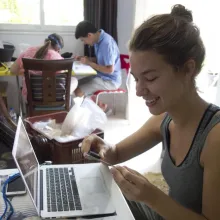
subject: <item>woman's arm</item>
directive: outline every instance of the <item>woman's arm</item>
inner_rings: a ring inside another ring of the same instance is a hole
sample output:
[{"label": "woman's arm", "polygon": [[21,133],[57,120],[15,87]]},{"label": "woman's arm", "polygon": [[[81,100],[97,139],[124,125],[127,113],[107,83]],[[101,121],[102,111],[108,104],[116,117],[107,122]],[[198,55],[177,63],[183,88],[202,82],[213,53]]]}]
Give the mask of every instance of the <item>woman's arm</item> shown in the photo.
[{"label": "woman's arm", "polygon": [[162,122],[164,118],[164,114],[157,116],[153,116],[137,131],[122,141],[115,145],[109,144],[99,137],[95,135],[91,135],[85,138],[82,143],[82,152],[85,153],[89,152],[90,150],[94,151],[100,155],[103,160],[111,164],[117,164],[123,162],[136,156],[148,150],[157,144],[162,141],[162,135],[160,131],[160,127]]},{"label": "woman's arm", "polygon": [[12,65],[10,69],[10,72],[15,75],[17,75],[21,74],[20,71],[20,67],[17,61],[17,59]]},{"label": "woman's arm", "polygon": [[150,149],[162,141],[163,138],[160,129],[161,124],[165,116],[163,113],[162,115],[156,116],[152,116],[141,128],[131,135],[117,144],[115,149],[117,153],[117,163],[120,163],[128,160]]},{"label": "woman's arm", "polygon": [[99,64],[92,62],[87,63],[94,69],[100,72],[107,74],[111,74],[114,70],[114,65],[105,66],[101,65],[97,65]]},{"label": "woman's arm", "polygon": [[10,72],[15,75],[23,75],[24,73],[23,65],[22,60],[22,58],[27,57],[32,57],[33,55],[33,50],[35,53],[34,47],[31,47],[29,48],[25,51],[20,54],[16,60],[12,65],[10,69]]},{"label": "woman's arm", "polygon": [[220,124],[217,124],[211,131],[208,136],[204,147],[201,156],[201,163],[204,168],[203,187],[202,214],[198,214],[189,209],[184,207],[175,201],[170,197],[154,186],[148,182],[146,178],[137,172],[126,167],[114,167],[111,171],[115,180],[127,198],[131,200],[143,202],[145,203],[165,219],[169,220],[219,220],[220,218],[220,150],[220,138],[219,134],[220,130]]},{"label": "woman's arm", "polygon": [[204,215],[210,220],[220,219],[220,135],[219,137],[220,129],[220,124],[217,124],[210,132],[206,140],[206,143],[202,152],[201,157],[201,162],[204,168],[203,189],[203,193],[202,210]]},{"label": "woman's arm", "polygon": [[[135,201],[145,203],[149,207],[156,212],[165,219],[168,220],[218,220],[220,215],[215,212],[215,217],[214,215],[210,218],[208,218],[203,211],[203,215],[198,214],[189,209],[184,207],[150,183],[148,181],[145,177],[136,171],[126,167],[114,166],[111,170],[114,179],[120,188],[125,197],[131,201]],[[209,207],[212,208],[210,203]]]},{"label": "woman's arm", "polygon": [[216,220],[220,218],[218,216],[214,218],[208,218],[204,216],[206,215],[201,215],[196,213],[191,210],[184,207],[175,201],[170,197],[157,188],[153,186],[151,190],[151,192],[148,196],[145,203],[165,219],[168,220],[202,220]]}]

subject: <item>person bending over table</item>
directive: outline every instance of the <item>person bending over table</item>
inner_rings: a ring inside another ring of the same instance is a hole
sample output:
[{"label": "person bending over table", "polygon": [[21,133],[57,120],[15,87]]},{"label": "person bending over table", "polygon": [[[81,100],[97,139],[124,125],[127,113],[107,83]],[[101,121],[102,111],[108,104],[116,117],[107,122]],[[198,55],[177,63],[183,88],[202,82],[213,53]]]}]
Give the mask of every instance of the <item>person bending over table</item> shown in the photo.
[{"label": "person bending over table", "polygon": [[[61,49],[64,47],[64,43],[63,38],[59,35],[55,33],[53,33],[46,38],[43,45],[42,46],[30,47],[25,51],[21,53],[17,59],[11,67],[10,71],[14,74],[20,74],[24,72],[23,68],[22,59],[23,58],[33,58],[37,59],[54,60],[64,59],[60,54]],[[71,77],[71,81],[70,94],[72,95],[74,91],[77,87],[78,83],[77,79],[75,77]],[[25,77],[23,77],[22,82],[22,94],[25,101],[27,98],[27,89],[25,81]],[[41,72],[33,71],[31,72],[34,74],[41,74]]]},{"label": "person bending over table", "polygon": [[[90,46],[94,46],[95,52],[95,58],[90,58],[83,56],[75,58],[81,62],[81,63],[89,65],[98,72],[96,76],[90,76],[79,80],[77,89],[75,91],[75,95],[79,97],[91,95],[98,90],[114,90],[119,88],[121,84],[121,71],[120,54],[119,49],[115,41],[112,36],[111,36],[102,29],[98,30],[93,24],[87,21],[82,21],[76,26],[75,37],[76,39],[80,39],[83,43]],[[100,102],[98,104],[105,112],[107,109],[107,105]]]}]

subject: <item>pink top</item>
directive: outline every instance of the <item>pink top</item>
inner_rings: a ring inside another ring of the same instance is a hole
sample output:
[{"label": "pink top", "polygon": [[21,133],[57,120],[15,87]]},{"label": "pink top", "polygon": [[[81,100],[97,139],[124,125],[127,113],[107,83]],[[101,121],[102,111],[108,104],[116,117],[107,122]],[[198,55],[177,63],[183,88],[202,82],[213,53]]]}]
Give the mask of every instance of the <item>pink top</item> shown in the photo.
[{"label": "pink top", "polygon": [[[30,47],[25,51],[20,54],[16,61],[21,69],[23,68],[22,58],[34,58],[35,55],[37,51],[40,47]],[[54,50],[50,49],[49,48],[48,52],[44,58],[46,60],[53,60],[64,59],[59,53]],[[22,90],[22,94],[25,98],[26,100],[27,94],[27,89],[25,81],[25,77],[23,77],[22,82],[23,86]],[[41,72],[33,71],[31,72],[34,74],[41,74]]]}]

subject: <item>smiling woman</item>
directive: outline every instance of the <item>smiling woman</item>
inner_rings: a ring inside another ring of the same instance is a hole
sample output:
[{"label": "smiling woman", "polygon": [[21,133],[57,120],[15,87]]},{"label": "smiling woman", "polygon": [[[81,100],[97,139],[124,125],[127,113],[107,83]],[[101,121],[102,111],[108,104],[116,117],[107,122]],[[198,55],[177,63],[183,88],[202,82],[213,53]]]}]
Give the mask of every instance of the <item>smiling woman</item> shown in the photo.
[{"label": "smiling woman", "polygon": [[[116,182],[124,194],[136,219],[141,220],[187,220],[219,220],[220,212],[219,206],[220,202],[220,178],[219,174],[220,166],[220,139],[219,135],[220,129],[220,108],[203,100],[198,94],[195,84],[195,77],[200,73],[205,54],[205,49],[201,39],[199,30],[193,22],[192,13],[181,5],[175,5],[170,14],[159,14],[147,20],[135,30],[129,45],[131,70],[136,82],[136,94],[144,99],[149,110],[153,115],[138,131],[115,145],[111,145],[94,135],[86,138],[83,142],[82,147],[83,152],[88,152],[90,149],[99,153],[103,160],[111,164],[121,163],[145,152],[162,142],[165,150],[162,162],[162,173],[169,187],[169,194],[167,195],[153,185],[141,174],[127,167],[117,166],[112,167],[111,172]],[[139,114],[139,109],[136,108],[136,114],[143,120],[143,115]]]},{"label": "smiling woman", "polygon": [[[173,16],[154,16],[142,24],[136,31],[130,43],[132,73],[137,82],[136,85],[137,96],[143,96],[152,114],[161,114],[169,106],[164,106],[164,104],[169,105],[175,104],[185,91],[184,81],[188,80],[188,91],[192,92],[195,76],[200,72],[205,55],[205,49],[202,41],[200,37],[200,33],[197,27],[192,24],[192,15],[190,11],[183,11],[181,7],[174,7],[171,13]],[[181,72],[189,72],[188,79],[185,78],[185,75]],[[179,27],[175,26],[175,21],[179,21]],[[157,111],[154,107],[157,102]],[[173,91],[177,91],[175,93],[176,97],[174,97]],[[177,51],[182,51],[178,55]]]}]

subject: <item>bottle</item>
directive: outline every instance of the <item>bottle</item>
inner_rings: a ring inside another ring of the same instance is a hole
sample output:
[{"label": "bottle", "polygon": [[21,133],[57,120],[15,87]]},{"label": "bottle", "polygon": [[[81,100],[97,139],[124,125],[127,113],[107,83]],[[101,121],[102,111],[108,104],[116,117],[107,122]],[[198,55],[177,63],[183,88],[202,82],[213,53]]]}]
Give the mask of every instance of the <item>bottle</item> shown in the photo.
[{"label": "bottle", "polygon": [[9,113],[12,120],[16,123],[17,123],[17,117],[16,113],[13,108],[10,108],[10,109]]}]

